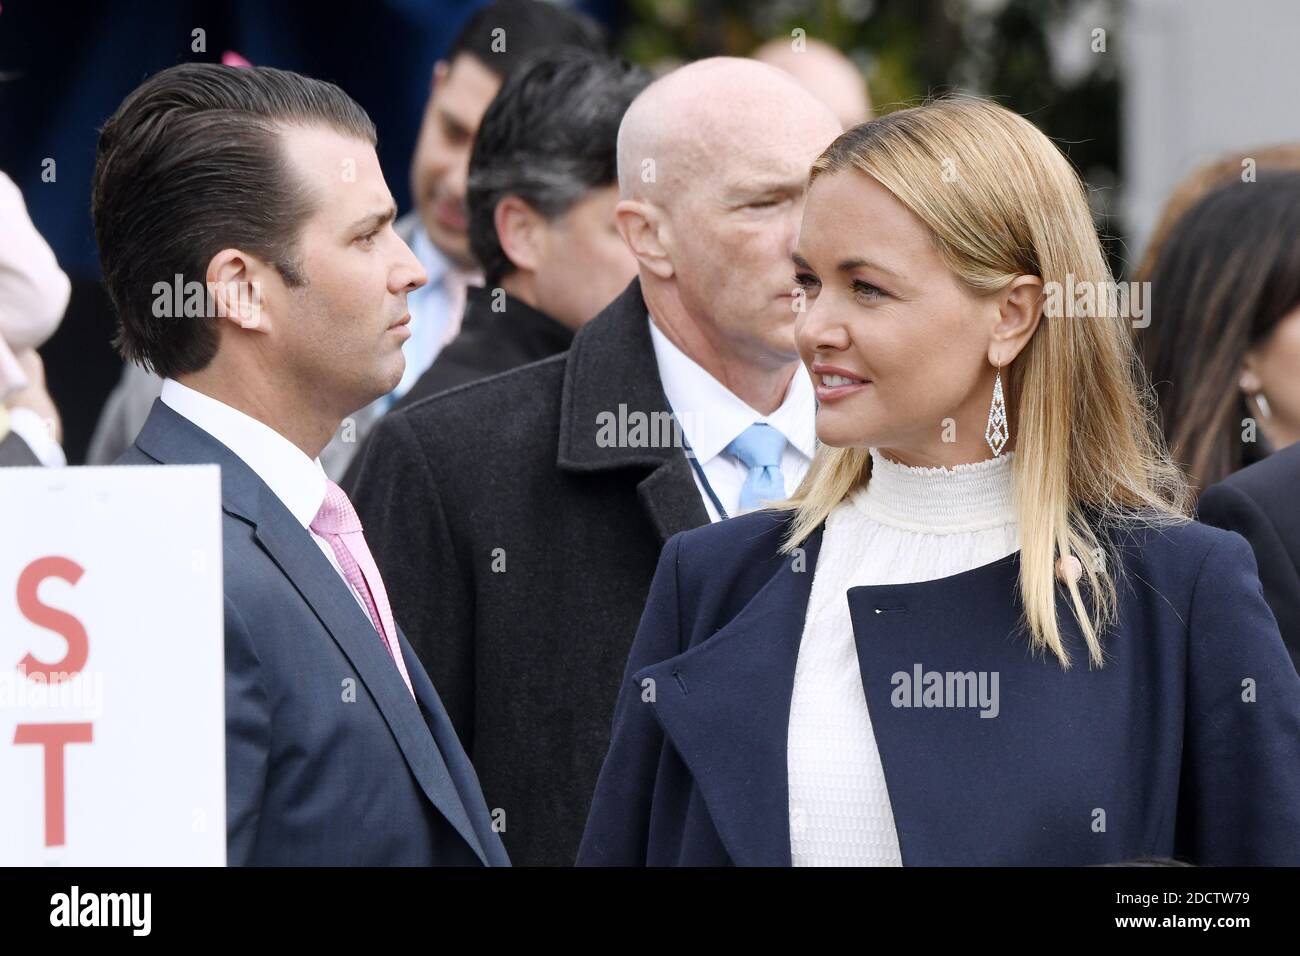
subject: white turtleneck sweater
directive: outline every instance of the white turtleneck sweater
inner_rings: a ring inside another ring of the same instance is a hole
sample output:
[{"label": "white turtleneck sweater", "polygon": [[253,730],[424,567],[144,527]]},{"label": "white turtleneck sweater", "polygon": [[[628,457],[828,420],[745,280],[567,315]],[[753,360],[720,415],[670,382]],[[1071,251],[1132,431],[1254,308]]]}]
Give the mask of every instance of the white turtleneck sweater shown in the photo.
[{"label": "white turtleneck sweater", "polygon": [[853,493],[828,516],[813,581],[795,673],[787,749],[792,863],[796,866],[901,866],[901,856],[888,792],[863,689],[847,597],[851,586],[909,583],[948,577],[995,561],[1018,550],[1018,528],[1012,501],[1011,452],[987,461],[948,469],[907,467],[891,461],[871,449],[872,471],[867,485]]}]

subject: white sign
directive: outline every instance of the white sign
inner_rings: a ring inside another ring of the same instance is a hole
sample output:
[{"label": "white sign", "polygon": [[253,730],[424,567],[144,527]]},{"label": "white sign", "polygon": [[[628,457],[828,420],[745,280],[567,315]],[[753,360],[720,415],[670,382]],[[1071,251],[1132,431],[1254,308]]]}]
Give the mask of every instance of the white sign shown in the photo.
[{"label": "white sign", "polygon": [[220,480],[217,466],[129,467],[107,468],[0,468],[0,863],[8,865],[225,865],[225,822],[224,669]]}]

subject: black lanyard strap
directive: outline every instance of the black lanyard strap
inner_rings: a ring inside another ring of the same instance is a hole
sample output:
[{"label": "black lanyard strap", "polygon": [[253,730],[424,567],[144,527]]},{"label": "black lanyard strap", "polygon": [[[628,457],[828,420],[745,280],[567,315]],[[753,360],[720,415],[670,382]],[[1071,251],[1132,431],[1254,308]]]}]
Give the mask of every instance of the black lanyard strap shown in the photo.
[{"label": "black lanyard strap", "polygon": [[730,517],[716,494],[690,444],[684,429],[670,404],[669,411],[675,425],[676,433],[680,435],[683,449],[705,493],[715,508],[720,519],[724,520]]}]

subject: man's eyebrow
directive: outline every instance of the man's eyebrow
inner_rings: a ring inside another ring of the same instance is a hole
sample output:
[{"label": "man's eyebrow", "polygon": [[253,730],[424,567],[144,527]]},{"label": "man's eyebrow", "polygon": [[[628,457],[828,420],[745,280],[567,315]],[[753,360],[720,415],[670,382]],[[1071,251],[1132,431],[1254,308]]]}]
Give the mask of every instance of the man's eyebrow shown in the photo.
[{"label": "man's eyebrow", "polygon": [[440,103],[437,107],[443,121],[458,128],[464,132],[473,134],[475,126],[464,117],[448,109],[445,105]]},{"label": "man's eyebrow", "polygon": [[395,203],[390,205],[386,210],[369,214],[353,223],[349,228],[348,232],[366,233],[382,227],[395,219],[397,210]]},{"label": "man's eyebrow", "polygon": [[793,194],[802,192],[804,184],[802,180],[798,179],[772,178],[764,177],[738,181],[731,184],[728,189],[729,196],[746,198],[775,193],[784,193]]}]

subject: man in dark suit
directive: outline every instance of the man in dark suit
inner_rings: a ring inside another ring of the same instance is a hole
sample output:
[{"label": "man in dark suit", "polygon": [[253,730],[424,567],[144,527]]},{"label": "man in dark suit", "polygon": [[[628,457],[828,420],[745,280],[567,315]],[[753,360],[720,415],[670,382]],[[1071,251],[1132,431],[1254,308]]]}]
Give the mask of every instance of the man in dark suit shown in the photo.
[{"label": "man in dark suit", "polygon": [[[612,226],[618,197],[616,145],[619,124],[631,101],[649,83],[648,73],[604,54],[572,46],[537,53],[507,79],[480,124],[470,161],[467,197],[470,246],[483,269],[487,287],[469,287],[461,332],[396,406],[400,408],[442,391],[560,353],[570,346],[574,332],[610,303],[635,275],[637,263]],[[363,455],[355,456],[342,486],[353,489]]]},{"label": "man in dark suit", "polygon": [[1254,550],[1266,601],[1272,610],[1296,667],[1300,672],[1300,509],[1295,500],[1300,485],[1300,443],[1295,443],[1207,488],[1198,501],[1198,516],[1200,521],[1243,534]]},{"label": "man in dark suit", "polygon": [[757,469],[728,451],[734,438],[757,423],[781,433],[788,447],[772,464],[792,491],[813,452],[813,400],[808,377],[797,374],[791,260],[810,163],[840,130],[829,111],[782,73],[760,64],[721,57],[686,66],[649,86],[630,107],[619,130],[617,228],[639,262],[639,278],[576,335],[570,352],[426,399],[388,416],[374,435],[359,476],[357,500],[385,576],[393,583],[395,612],[445,696],[452,719],[475,762],[491,805],[504,810],[504,839],[515,863],[572,865],[609,736],[615,696],[660,550],[670,535],[744,506],[747,479]]},{"label": "man in dark suit", "polygon": [[374,153],[375,131],[364,111],[337,87],[280,70],[187,64],[163,71],[136,88],[104,127],[98,146],[92,205],[103,271],[119,317],[117,343],[125,358],[155,370],[163,378],[161,395],[123,464],[217,464],[221,467],[226,679],[228,861],[237,865],[500,865],[509,863],[468,759],[418,657],[395,624],[384,584],[348,498],[327,480],[317,457],[343,416],[388,390],[402,373],[408,294],[425,280],[424,270],[391,228],[396,211]]}]

